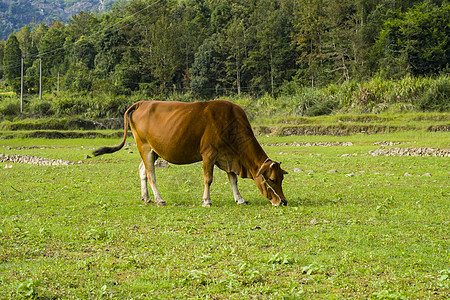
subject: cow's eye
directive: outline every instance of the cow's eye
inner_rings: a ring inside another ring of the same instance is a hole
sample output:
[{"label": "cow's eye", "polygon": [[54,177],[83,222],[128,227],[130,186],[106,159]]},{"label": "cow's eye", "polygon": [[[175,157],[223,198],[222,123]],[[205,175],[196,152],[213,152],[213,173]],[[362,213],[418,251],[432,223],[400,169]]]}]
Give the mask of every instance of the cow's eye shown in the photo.
[{"label": "cow's eye", "polygon": [[269,179],[269,180],[271,183],[275,183],[275,180],[270,178]]}]

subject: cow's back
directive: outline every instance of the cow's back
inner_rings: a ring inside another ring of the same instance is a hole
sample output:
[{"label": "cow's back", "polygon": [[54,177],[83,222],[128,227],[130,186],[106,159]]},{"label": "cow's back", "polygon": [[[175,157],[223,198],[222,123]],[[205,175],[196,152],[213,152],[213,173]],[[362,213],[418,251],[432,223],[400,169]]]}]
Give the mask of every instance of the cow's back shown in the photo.
[{"label": "cow's back", "polygon": [[187,164],[202,160],[202,152],[209,148],[216,149],[221,152],[236,151],[236,144],[242,143],[242,139],[247,140],[249,134],[253,136],[250,125],[244,112],[240,107],[230,102],[217,100],[219,101],[197,102],[193,103],[152,101],[144,102],[133,113],[130,119],[130,124],[137,143],[139,147],[150,147],[162,158],[172,163],[179,164]]}]

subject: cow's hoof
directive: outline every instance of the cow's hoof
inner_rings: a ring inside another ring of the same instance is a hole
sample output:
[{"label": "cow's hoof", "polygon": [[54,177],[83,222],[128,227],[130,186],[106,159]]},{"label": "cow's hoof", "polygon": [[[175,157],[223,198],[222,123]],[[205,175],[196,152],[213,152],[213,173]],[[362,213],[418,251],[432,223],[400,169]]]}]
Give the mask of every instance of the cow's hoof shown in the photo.
[{"label": "cow's hoof", "polygon": [[237,202],[238,205],[246,205],[250,204],[246,201],[241,201],[243,202]]},{"label": "cow's hoof", "polygon": [[141,198],[142,201],[146,204],[151,204],[153,201],[151,199],[147,198]]},{"label": "cow's hoof", "polygon": [[203,202],[202,206],[205,207],[211,207],[212,205],[212,203],[210,202]]},{"label": "cow's hoof", "polygon": [[156,202],[157,206],[166,206],[166,203],[163,201],[159,201],[161,202]]}]

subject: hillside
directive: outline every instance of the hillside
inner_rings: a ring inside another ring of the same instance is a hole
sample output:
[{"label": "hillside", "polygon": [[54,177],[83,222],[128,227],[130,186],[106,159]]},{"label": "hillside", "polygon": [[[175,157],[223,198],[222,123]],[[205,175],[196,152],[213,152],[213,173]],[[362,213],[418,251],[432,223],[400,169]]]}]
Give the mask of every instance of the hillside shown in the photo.
[{"label": "hillside", "polygon": [[84,0],[80,1],[70,0],[33,0],[29,1],[21,0],[0,0],[0,40],[5,39],[15,30],[18,31],[25,25],[32,23],[36,23],[43,22],[48,24],[55,20],[66,21],[73,15],[81,11],[103,11],[119,0]]}]

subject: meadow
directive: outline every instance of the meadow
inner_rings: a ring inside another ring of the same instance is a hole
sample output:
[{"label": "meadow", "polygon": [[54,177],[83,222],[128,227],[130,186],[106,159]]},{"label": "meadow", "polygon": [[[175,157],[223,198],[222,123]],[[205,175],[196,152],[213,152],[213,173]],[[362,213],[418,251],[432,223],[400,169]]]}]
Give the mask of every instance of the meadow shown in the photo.
[{"label": "meadow", "polygon": [[[120,138],[70,139],[0,139],[0,153],[27,155],[74,161],[72,166],[43,166],[0,162],[0,299],[7,299],[261,299],[448,299],[450,295],[450,161],[448,157],[397,156],[372,156],[368,152],[379,148],[450,148],[449,132],[428,132],[415,130],[383,134],[356,134],[345,136],[257,136],[272,159],[280,161],[289,174],[285,177],[284,192],[288,200],[287,207],[273,207],[258,191],[252,180],[240,179],[238,183],[243,197],[251,204],[238,207],[234,202],[225,172],[216,169],[211,195],[213,208],[201,208],[203,184],[201,163],[156,169],[159,189],[168,206],[145,205],[140,199],[140,185],[137,170],[140,159],[132,137],[127,150],[96,158],[84,159],[96,147],[117,145]],[[317,143],[312,146],[299,146],[292,143]]]}]

